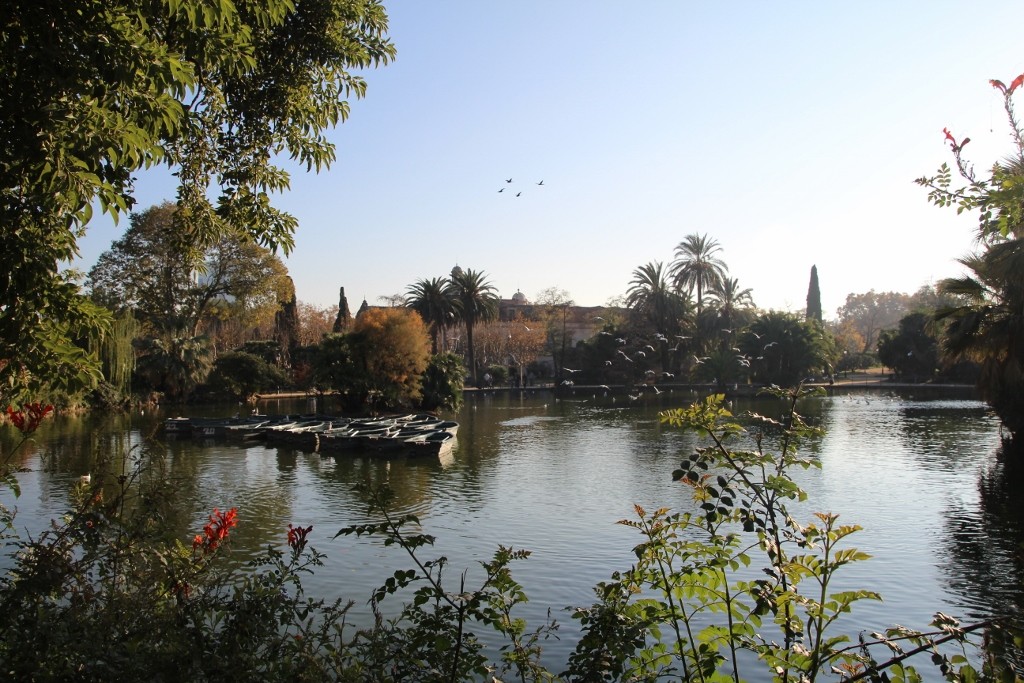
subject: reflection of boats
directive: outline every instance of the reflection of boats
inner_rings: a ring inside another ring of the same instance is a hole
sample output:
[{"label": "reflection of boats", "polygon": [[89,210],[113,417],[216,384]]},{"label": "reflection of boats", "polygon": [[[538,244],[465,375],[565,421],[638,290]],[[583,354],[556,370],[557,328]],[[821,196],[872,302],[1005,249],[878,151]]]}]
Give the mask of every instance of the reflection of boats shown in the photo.
[{"label": "reflection of boats", "polygon": [[205,439],[221,437],[245,441],[260,439],[269,443],[327,455],[346,453],[367,453],[381,455],[406,455],[444,457],[449,456],[456,441],[459,423],[427,414],[408,414],[388,417],[358,419],[316,415],[288,415],[274,416],[258,415],[230,418],[170,418],[164,422],[164,430],[169,435],[200,437]]}]

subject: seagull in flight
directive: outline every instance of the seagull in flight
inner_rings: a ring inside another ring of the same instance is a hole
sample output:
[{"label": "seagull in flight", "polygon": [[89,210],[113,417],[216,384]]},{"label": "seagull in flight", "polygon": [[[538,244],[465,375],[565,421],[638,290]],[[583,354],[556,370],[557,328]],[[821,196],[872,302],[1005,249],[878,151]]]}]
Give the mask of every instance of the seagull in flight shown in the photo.
[{"label": "seagull in flight", "polygon": [[544,184],[544,180],[542,180],[537,183],[535,183],[539,186],[543,186]]},{"label": "seagull in flight", "polygon": [[513,179],[511,178],[505,180],[506,183],[511,183]]},{"label": "seagull in flight", "polygon": [[518,197],[523,193],[519,192],[514,196]]}]

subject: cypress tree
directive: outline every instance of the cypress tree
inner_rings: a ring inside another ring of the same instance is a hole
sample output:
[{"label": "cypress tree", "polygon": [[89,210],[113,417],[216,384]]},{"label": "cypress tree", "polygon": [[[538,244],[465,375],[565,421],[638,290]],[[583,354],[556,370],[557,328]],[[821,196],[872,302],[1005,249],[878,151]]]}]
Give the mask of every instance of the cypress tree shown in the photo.
[{"label": "cypress tree", "polygon": [[810,279],[806,302],[807,302],[806,315],[806,320],[817,320],[819,323],[823,321],[819,283],[816,265],[812,265]]},{"label": "cypress tree", "polygon": [[335,333],[342,333],[347,331],[351,321],[351,314],[345,294],[344,287],[340,287],[339,302],[338,312],[332,330]]}]

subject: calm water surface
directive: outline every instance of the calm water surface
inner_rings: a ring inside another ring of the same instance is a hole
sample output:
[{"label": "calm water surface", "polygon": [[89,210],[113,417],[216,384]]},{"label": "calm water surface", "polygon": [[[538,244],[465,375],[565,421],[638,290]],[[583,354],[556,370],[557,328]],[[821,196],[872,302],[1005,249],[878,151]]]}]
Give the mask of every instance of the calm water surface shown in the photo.
[{"label": "calm water surface", "polygon": [[[687,404],[694,396],[663,393],[655,404],[581,394],[571,400],[501,394],[472,396],[457,418],[461,424],[457,448],[449,461],[350,457],[327,458],[295,450],[184,440],[145,445],[164,414],[106,420],[60,418],[39,432],[36,445],[24,454],[17,523],[23,534],[32,534],[65,509],[68,491],[104,452],[133,449],[136,454],[162,453],[180,492],[181,538],[197,533],[212,508],[239,507],[235,552],[245,557],[270,544],[283,544],[288,523],[314,526],[310,542],[328,556],[327,566],[305,584],[312,593],[353,599],[364,614],[368,594],[396,569],[412,566],[403,552],[374,539],[332,538],[340,528],[368,520],[365,501],[351,489],[354,483],[390,483],[400,512],[415,513],[438,542],[425,559],[445,555],[451,564],[447,576],[453,591],[464,568],[475,578],[479,561],[489,559],[498,544],[531,550],[531,558],[515,563],[512,571],[531,599],[522,614],[537,627],[550,607],[562,639],[546,644],[547,664],[559,671],[576,642],[575,624],[563,608],[593,603],[593,585],[630,566],[638,535],[615,522],[633,516],[634,503],[650,509],[666,506],[682,511],[692,508],[686,489],[671,482],[671,472],[697,442],[695,436],[658,425],[658,410]],[[1023,538],[1019,477],[998,459],[998,422],[981,403],[969,398],[936,398],[875,392],[809,399],[800,409],[825,427],[826,435],[805,447],[823,466],[797,475],[810,497],[800,516],[806,523],[812,511],[832,511],[865,528],[850,541],[874,558],[843,573],[843,587],[871,588],[883,594],[884,603],[862,603],[849,623],[851,629],[876,630],[895,623],[924,628],[936,610],[975,619],[1024,602],[1017,545]],[[734,410],[778,414],[782,404],[761,400],[736,403]],[[266,406],[268,412],[296,411],[296,407]]]}]

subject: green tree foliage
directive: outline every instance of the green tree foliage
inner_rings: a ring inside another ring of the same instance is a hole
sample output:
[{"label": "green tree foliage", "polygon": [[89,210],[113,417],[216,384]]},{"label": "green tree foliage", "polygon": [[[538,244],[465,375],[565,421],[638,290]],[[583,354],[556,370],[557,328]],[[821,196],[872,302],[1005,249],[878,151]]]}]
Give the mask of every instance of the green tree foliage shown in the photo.
[{"label": "green tree foliage", "polygon": [[207,381],[210,388],[243,402],[249,402],[259,391],[274,390],[288,385],[288,379],[281,370],[258,355],[239,351],[221,354],[216,360]]},{"label": "green tree foliage", "polygon": [[220,3],[192,0],[129,5],[91,0],[43,5],[25,0],[0,3],[0,139],[0,234],[5,248],[0,252],[0,384],[8,394],[32,381],[87,382],[95,378],[95,367],[73,342],[102,327],[106,317],[81,294],[60,267],[77,256],[78,240],[92,217],[93,205],[116,216],[132,208],[134,173],[161,163],[174,168],[186,234],[181,246],[206,248],[227,234],[243,234],[266,247],[291,249],[295,219],[272,206],[269,195],[288,188],[289,175],[275,163],[289,156],[309,169],[326,168],[336,154],[324,131],[347,118],[349,97],[363,97],[367,84],[356,72],[390,61],[396,52],[385,36],[388,18],[378,0],[321,0]]},{"label": "green tree foliage", "polygon": [[134,344],[139,332],[139,324],[130,310],[123,310],[115,316],[111,325],[98,339],[93,340],[91,344],[101,362],[101,367],[104,379],[116,393],[124,397],[130,392],[132,376],[136,367],[136,355]]},{"label": "green tree foliage", "polygon": [[161,393],[173,401],[186,401],[195,388],[206,380],[214,361],[213,347],[205,336],[187,337],[172,337],[149,337],[137,340],[135,344],[139,353],[136,373],[150,389]]},{"label": "green tree foliage", "polygon": [[439,350],[439,338],[444,329],[453,324],[456,318],[456,306],[450,281],[446,278],[419,279],[408,287],[405,300],[405,305],[419,314],[428,327],[431,339],[432,353],[437,354]]},{"label": "green tree foliage", "polygon": [[958,212],[977,209],[979,251],[959,260],[968,270],[963,276],[939,282],[939,292],[958,297],[961,303],[941,309],[936,315],[944,325],[940,343],[943,352],[949,359],[978,361],[981,368],[978,385],[984,398],[996,412],[1016,443],[1024,432],[1024,270],[1024,133],[1013,109],[1013,95],[1024,83],[1024,73],[1007,86],[996,79],[990,82],[1002,94],[1013,145],[1010,155],[993,166],[988,178],[978,178],[962,154],[969,138],[957,140],[950,131],[944,131],[953,153],[958,172],[965,185],[953,187],[952,170],[944,163],[936,176],[919,178],[916,182],[929,189],[929,200],[939,206],[956,206]]},{"label": "green tree foliage", "polygon": [[182,253],[179,244],[183,228],[177,220],[179,209],[169,201],[132,216],[130,226],[122,238],[114,242],[110,250],[103,252],[90,272],[87,283],[97,301],[114,310],[131,309],[151,336],[199,335],[204,322],[234,318],[249,326],[255,326],[260,318],[272,319],[281,302],[291,299],[293,289],[282,261],[267,249],[231,236],[225,236],[206,249]]},{"label": "green tree foliage", "polygon": [[829,362],[830,347],[822,329],[814,323],[803,320],[801,316],[784,312],[770,311],[758,316],[740,339],[740,347],[755,381],[762,383],[783,386],[796,386],[810,376],[816,376],[825,371]]},{"label": "green tree foliage", "polygon": [[929,329],[933,321],[932,315],[924,313],[913,313],[900,320],[898,329],[882,331],[878,345],[878,358],[887,367],[892,368],[899,378],[909,381],[928,381],[934,377],[939,368],[939,351],[936,338]]},{"label": "green tree foliage", "polygon": [[433,410],[443,409],[452,411],[456,411],[462,406],[465,373],[462,359],[456,354],[450,353],[432,355],[423,377],[422,396],[420,402],[422,409]]},{"label": "green tree foliage", "polygon": [[426,328],[418,314],[403,307],[370,308],[357,316],[352,331],[346,334],[330,334],[323,339],[312,354],[313,385],[321,392],[332,390],[340,395],[347,410],[358,411],[369,409],[389,410],[408,406],[420,400],[423,376],[428,365],[430,341]]},{"label": "green tree foliage", "polygon": [[333,390],[341,396],[346,409],[356,411],[364,409],[369,391],[364,369],[358,360],[356,338],[350,334],[336,334],[332,333],[324,336],[318,345],[312,347],[311,360],[311,383],[316,390],[323,393]]},{"label": "green tree foliage", "polygon": [[670,282],[668,270],[661,261],[647,263],[635,269],[627,290],[625,302],[627,308],[639,316],[648,331],[669,335],[677,334],[681,328],[681,321],[688,311],[689,305],[689,298],[680,293]]},{"label": "green tree foliage", "polygon": [[496,319],[498,314],[498,299],[496,289],[488,281],[485,273],[468,269],[455,268],[451,274],[450,287],[450,295],[454,301],[457,320],[465,325],[467,357],[471,382],[478,385],[476,361],[473,337],[473,329],[477,322],[485,322]]},{"label": "green tree foliage", "polygon": [[714,307],[719,316],[724,327],[731,329],[748,325],[751,319],[750,314],[755,307],[751,288],[741,288],[737,279],[726,276],[715,286],[710,291]]},{"label": "green tree foliage", "polygon": [[696,307],[698,317],[703,309],[705,293],[711,291],[725,276],[728,267],[717,255],[721,248],[717,241],[706,236],[694,233],[686,236],[675,248],[675,258],[670,269],[670,274],[677,289],[696,293]]},{"label": "green tree foliage", "polygon": [[817,320],[819,323],[823,321],[823,316],[821,302],[821,297],[817,267],[813,265],[811,271],[806,302],[806,320]]}]

